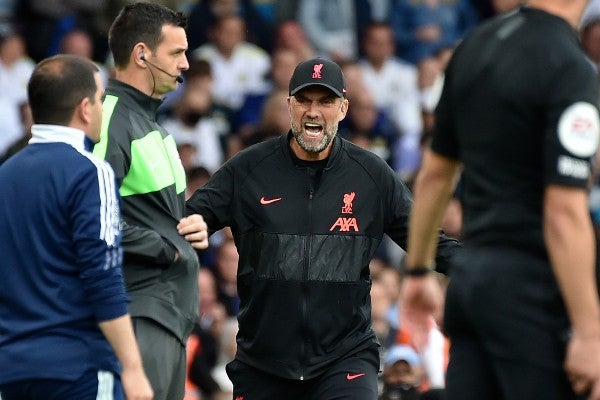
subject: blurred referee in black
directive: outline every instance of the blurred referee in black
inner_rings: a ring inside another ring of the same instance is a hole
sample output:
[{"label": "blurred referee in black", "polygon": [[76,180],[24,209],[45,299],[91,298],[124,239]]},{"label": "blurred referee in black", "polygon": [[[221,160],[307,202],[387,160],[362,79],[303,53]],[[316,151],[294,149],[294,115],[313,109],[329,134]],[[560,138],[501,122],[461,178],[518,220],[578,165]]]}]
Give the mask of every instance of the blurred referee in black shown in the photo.
[{"label": "blurred referee in black", "polygon": [[464,221],[464,249],[453,262],[445,303],[444,326],[451,343],[447,382],[447,400],[533,399],[560,400],[576,398],[576,392],[600,400],[600,309],[594,266],[596,257],[593,231],[588,208],[588,186],[591,176],[591,163],[598,147],[598,78],[581,50],[576,29],[587,0],[531,0],[526,7],[484,22],[458,47],[446,73],[445,84],[436,115],[436,130],[414,187],[415,200],[408,239],[407,277],[404,283],[403,307],[419,327],[418,313],[433,312],[440,306],[440,291],[431,272],[436,236],[445,207],[453,191],[457,173],[462,170]]}]

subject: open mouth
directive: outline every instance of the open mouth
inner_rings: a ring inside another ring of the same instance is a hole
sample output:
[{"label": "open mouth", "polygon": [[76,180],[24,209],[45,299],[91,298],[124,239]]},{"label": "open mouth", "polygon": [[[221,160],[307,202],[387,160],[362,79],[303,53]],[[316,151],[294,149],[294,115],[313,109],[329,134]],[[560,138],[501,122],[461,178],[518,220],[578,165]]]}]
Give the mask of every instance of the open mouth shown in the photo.
[{"label": "open mouth", "polygon": [[320,124],[310,123],[308,122],[304,124],[304,129],[308,136],[319,136],[323,131],[323,126]]}]

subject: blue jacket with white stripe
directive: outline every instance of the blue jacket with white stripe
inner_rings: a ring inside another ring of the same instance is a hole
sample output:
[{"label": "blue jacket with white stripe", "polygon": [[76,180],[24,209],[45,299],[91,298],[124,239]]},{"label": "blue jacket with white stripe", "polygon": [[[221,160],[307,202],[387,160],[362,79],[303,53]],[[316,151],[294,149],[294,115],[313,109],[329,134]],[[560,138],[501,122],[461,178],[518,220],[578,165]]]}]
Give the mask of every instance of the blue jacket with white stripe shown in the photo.
[{"label": "blue jacket with white stripe", "polygon": [[88,369],[100,369],[119,373],[120,368],[115,355],[99,328],[98,323],[127,314],[127,296],[123,280],[121,238],[119,228],[120,204],[113,172],[107,163],[96,158],[90,153],[93,143],[82,131],[64,126],[34,125],[29,145],[0,166],[0,383],[36,378],[48,378],[74,380]]}]

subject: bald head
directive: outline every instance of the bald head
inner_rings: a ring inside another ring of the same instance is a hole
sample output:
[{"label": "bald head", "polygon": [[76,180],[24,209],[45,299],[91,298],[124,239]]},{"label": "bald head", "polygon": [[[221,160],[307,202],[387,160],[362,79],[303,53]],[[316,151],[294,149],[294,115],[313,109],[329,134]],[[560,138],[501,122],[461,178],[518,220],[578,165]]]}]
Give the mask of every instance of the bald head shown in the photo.
[{"label": "bald head", "polygon": [[97,84],[95,78],[98,68],[90,60],[74,55],[61,54],[41,61],[34,70],[28,84],[28,98],[34,122],[40,124],[68,125],[78,104],[85,98],[95,99]]}]

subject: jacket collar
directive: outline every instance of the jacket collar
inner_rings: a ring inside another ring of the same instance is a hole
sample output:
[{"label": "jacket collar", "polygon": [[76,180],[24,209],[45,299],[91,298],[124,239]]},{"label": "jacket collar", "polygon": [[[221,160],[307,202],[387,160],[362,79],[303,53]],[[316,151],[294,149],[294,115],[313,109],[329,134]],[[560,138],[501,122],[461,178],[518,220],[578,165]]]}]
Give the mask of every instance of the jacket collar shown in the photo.
[{"label": "jacket collar", "polygon": [[32,137],[29,141],[28,144],[47,143],[65,143],[72,146],[79,151],[86,151],[91,152],[95,143],[81,130],[67,126],[43,124],[34,124],[31,129]]},{"label": "jacket collar", "polygon": [[[339,156],[341,152],[343,145],[343,139],[336,134],[333,139],[333,143],[330,155],[329,154],[328,162],[325,168],[326,170],[331,168],[337,163],[340,158]],[[282,148],[285,154],[289,161],[293,163],[294,158],[292,154],[292,150],[290,144],[290,140],[295,140],[290,129],[287,134],[281,136],[279,140]]]},{"label": "jacket collar", "polygon": [[133,104],[137,104],[136,112],[138,112],[153,120],[156,120],[156,114],[159,107],[163,102],[163,100],[154,98],[142,92],[136,88],[114,78],[110,78],[106,88],[105,95],[113,95],[126,100],[126,104],[128,104],[131,108]]}]

